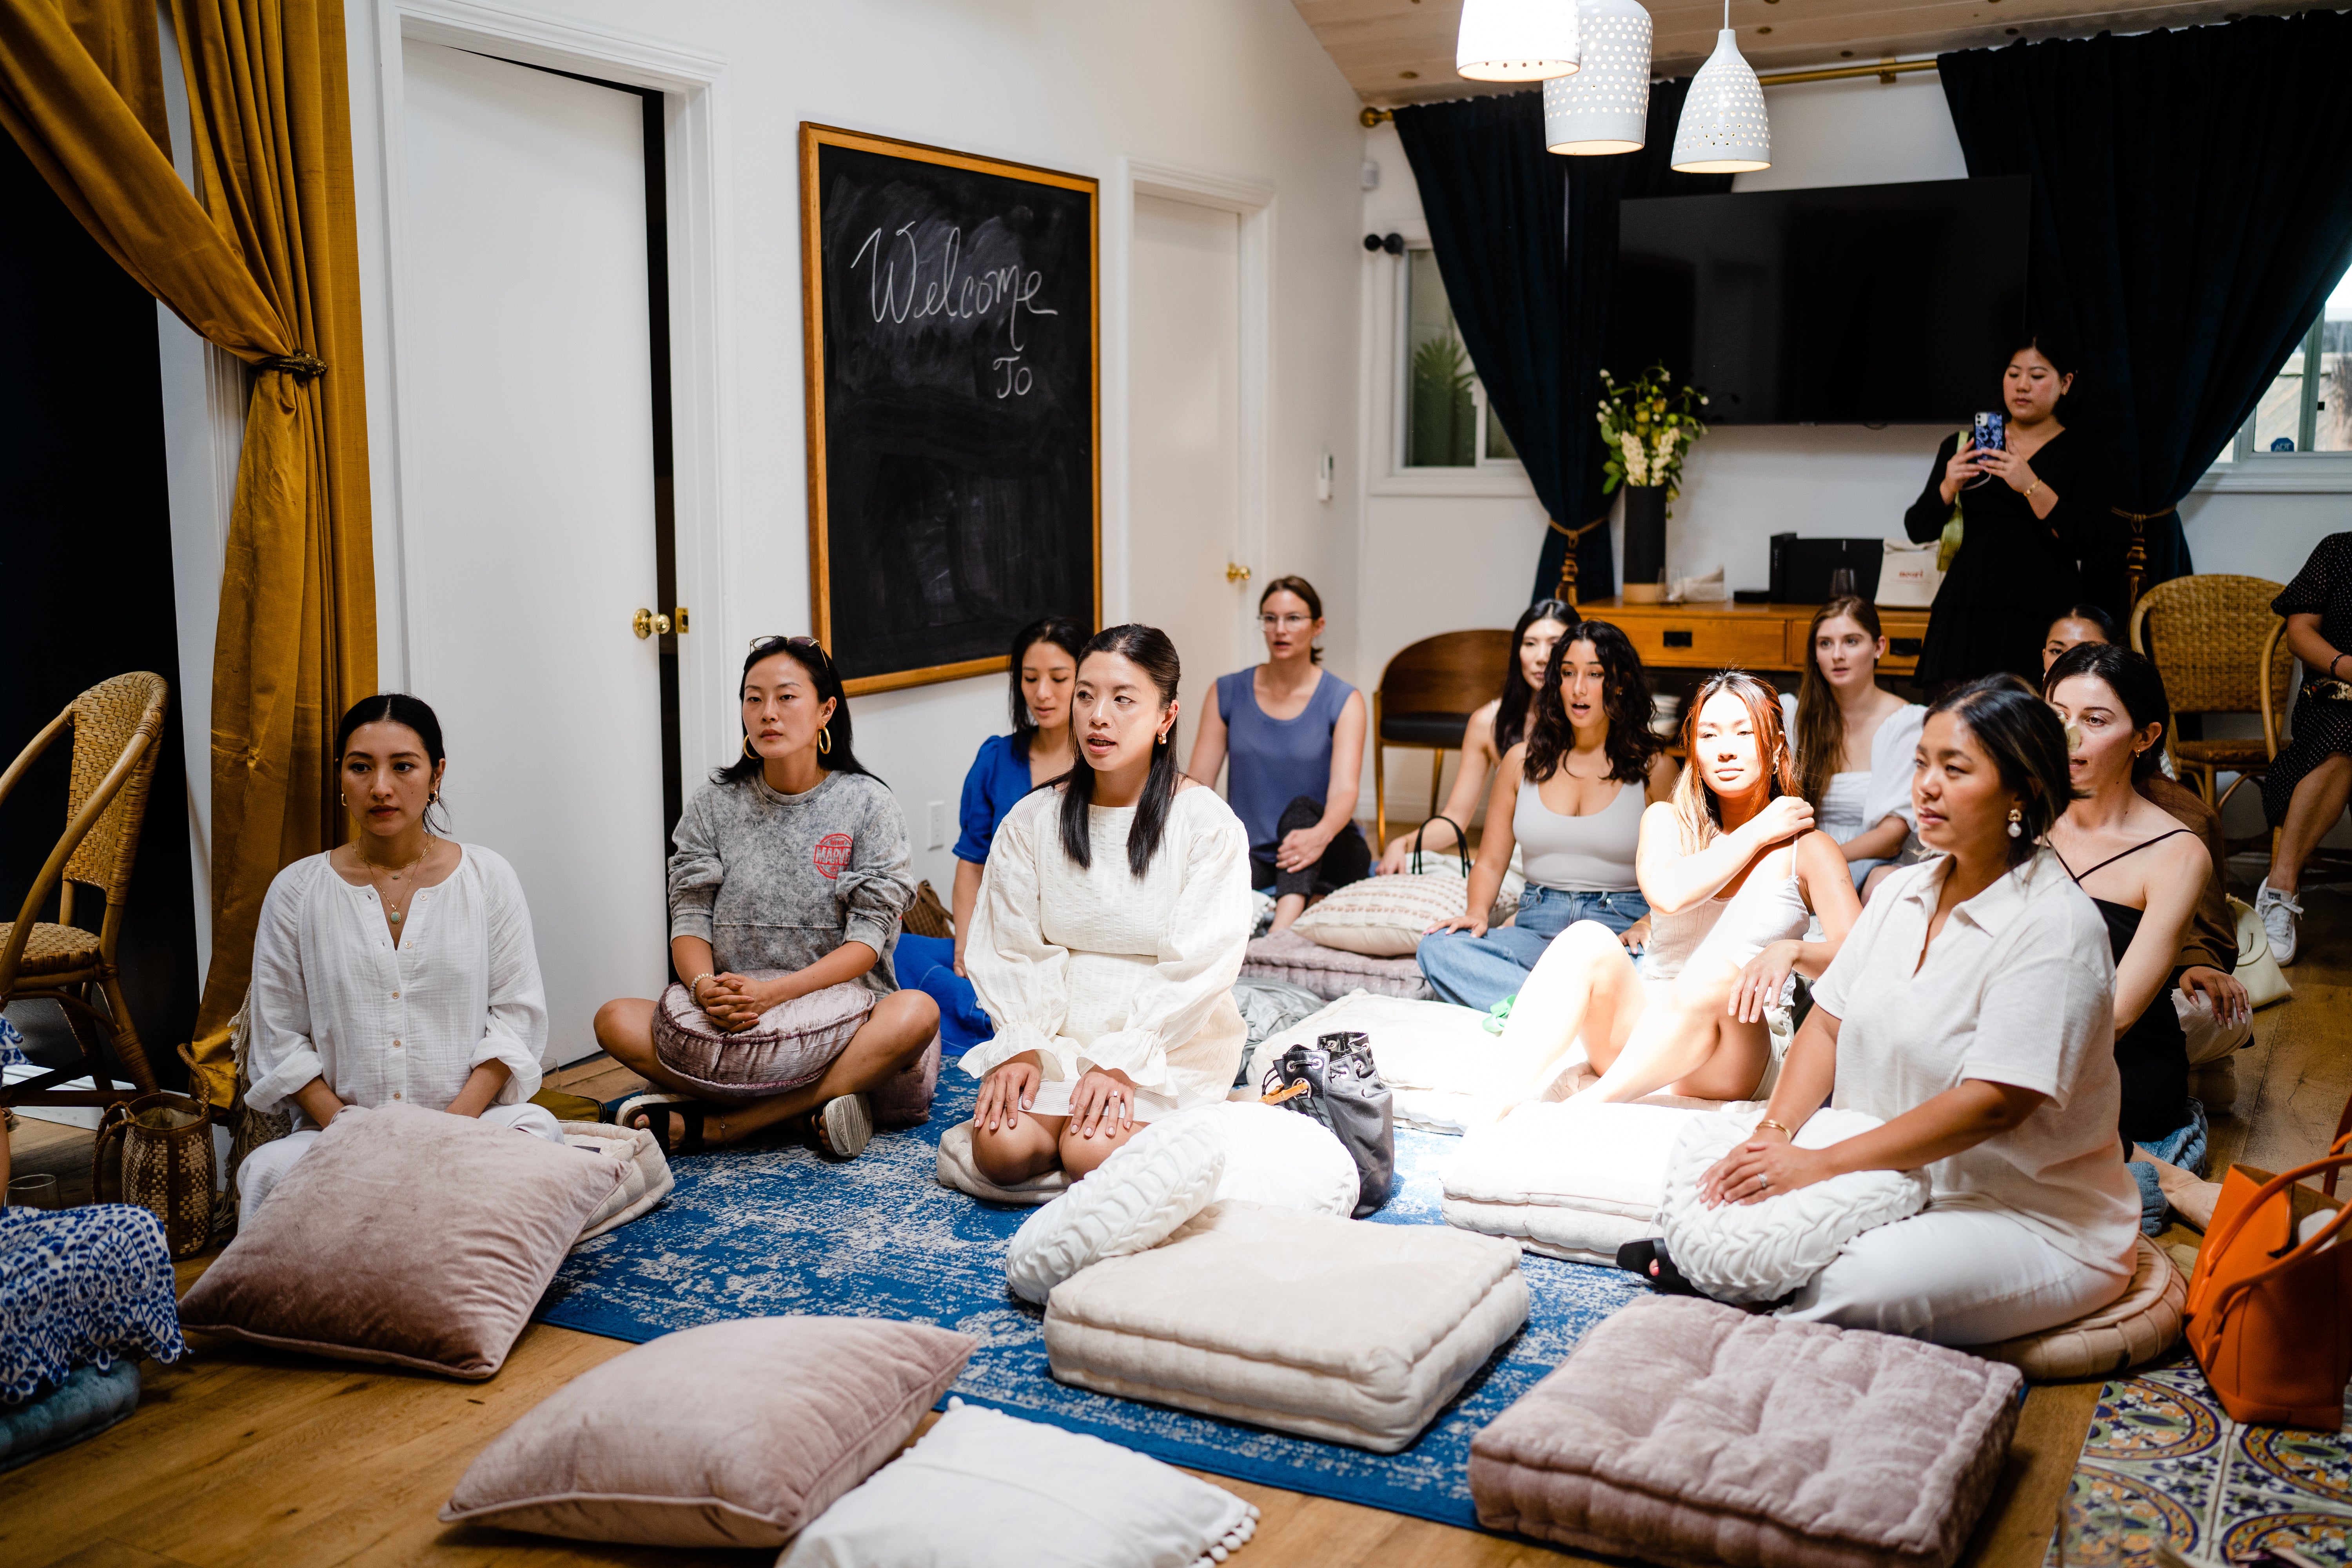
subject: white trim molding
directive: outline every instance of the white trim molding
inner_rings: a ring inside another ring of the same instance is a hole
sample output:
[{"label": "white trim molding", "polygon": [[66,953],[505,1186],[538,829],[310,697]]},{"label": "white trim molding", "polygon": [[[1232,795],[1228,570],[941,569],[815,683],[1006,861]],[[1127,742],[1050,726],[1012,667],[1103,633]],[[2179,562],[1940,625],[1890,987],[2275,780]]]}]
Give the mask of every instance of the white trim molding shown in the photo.
[{"label": "white trim molding", "polygon": [[2309,452],[2305,453],[2260,453],[2234,462],[2217,462],[2191,487],[2192,493],[2352,494],[2352,453]]}]

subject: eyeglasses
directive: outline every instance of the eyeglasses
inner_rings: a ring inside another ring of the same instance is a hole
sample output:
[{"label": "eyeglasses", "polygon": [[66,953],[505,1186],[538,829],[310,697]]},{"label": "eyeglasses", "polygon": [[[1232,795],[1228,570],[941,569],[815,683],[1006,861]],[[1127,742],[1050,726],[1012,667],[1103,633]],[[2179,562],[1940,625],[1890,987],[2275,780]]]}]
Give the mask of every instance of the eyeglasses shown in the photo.
[{"label": "eyeglasses", "polygon": [[1261,614],[1258,618],[1262,626],[1267,629],[1296,629],[1311,624],[1312,616],[1293,613],[1289,614]]}]

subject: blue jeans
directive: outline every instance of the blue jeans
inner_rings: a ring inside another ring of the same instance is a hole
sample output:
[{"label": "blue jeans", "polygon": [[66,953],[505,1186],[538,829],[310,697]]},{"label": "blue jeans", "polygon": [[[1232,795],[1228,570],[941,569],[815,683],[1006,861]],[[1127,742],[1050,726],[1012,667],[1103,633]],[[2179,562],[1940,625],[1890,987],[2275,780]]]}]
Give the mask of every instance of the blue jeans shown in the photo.
[{"label": "blue jeans", "polygon": [[1491,928],[1478,938],[1458,930],[1424,935],[1416,950],[1420,969],[1439,999],[1484,1010],[1518,991],[1553,938],[1578,921],[1594,921],[1621,934],[1649,913],[1647,902],[1638,890],[1595,892],[1561,889],[1529,884],[1524,889],[1514,925]]}]

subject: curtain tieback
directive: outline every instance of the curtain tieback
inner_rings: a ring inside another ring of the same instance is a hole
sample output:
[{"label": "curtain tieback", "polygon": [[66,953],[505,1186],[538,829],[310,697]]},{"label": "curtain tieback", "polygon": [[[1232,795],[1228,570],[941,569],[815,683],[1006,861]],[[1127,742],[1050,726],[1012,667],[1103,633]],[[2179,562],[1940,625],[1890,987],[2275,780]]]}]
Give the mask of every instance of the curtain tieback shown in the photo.
[{"label": "curtain tieback", "polygon": [[1568,538],[1572,542],[1577,542],[1607,521],[1606,516],[1576,529],[1569,529],[1555,520],[1547,517],[1548,527]]},{"label": "curtain tieback", "polygon": [[326,374],[328,367],[324,362],[305,352],[293,354],[267,356],[257,363],[257,370],[278,371],[294,376],[298,382],[308,383]]},{"label": "curtain tieback", "polygon": [[2137,527],[2174,512],[2178,508],[2169,506],[2149,513],[2137,513],[2117,507],[2110,507],[2111,513],[2133,524]]}]

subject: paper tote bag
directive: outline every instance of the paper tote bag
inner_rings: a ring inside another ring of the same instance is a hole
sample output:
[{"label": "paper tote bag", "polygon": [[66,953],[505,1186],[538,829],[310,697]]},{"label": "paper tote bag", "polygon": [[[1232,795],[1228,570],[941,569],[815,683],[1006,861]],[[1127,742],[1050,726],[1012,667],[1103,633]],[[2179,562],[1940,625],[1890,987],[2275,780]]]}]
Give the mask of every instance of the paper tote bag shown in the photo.
[{"label": "paper tote bag", "polygon": [[2187,1333],[2196,1357],[2228,1415],[2241,1422],[2336,1430],[2342,1423],[2345,1392],[2352,1363],[2352,1208],[2339,1208],[2305,1240],[2296,1238],[2307,1217],[2336,1205],[2299,1181],[2352,1163],[2340,1139],[2329,1157],[2277,1175],[2239,1164],[2230,1170],[2189,1287]]}]

